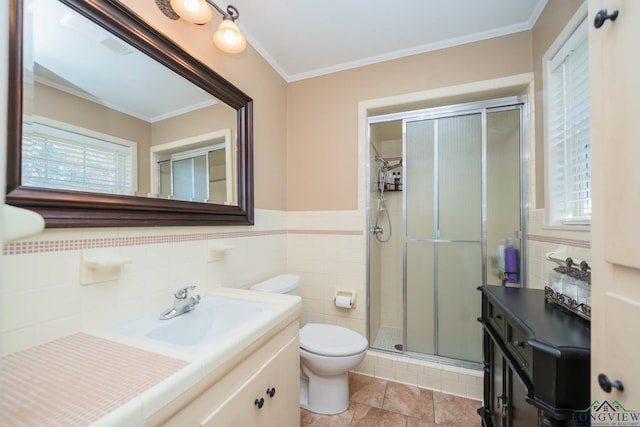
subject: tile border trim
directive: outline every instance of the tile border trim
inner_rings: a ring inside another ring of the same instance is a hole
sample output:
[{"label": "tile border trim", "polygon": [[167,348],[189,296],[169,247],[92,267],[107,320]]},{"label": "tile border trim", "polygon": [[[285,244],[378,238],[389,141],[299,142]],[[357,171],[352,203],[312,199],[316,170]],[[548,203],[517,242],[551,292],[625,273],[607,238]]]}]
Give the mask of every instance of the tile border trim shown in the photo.
[{"label": "tile border trim", "polygon": [[570,239],[558,237],[535,235],[530,234],[526,236],[528,240],[533,241],[545,243],[549,243],[570,246],[580,248],[591,249],[591,241],[586,240]]},{"label": "tile border trim", "polygon": [[364,235],[362,230],[322,230],[312,229],[308,230],[300,229],[296,230],[274,229],[275,230],[252,231],[218,232],[205,233],[160,235],[99,238],[21,241],[3,244],[3,256],[82,250],[113,247],[121,247],[160,244],[167,244],[208,240],[239,238],[294,234],[305,235],[322,235],[353,236]]},{"label": "tile border trim", "polygon": [[[43,253],[113,247],[119,247],[174,243],[231,238],[254,237],[277,235],[324,235],[347,236],[361,236],[365,233],[361,230],[306,229],[273,229],[275,230],[222,232],[144,236],[115,237],[103,238],[44,240],[22,241],[3,244],[3,256],[37,253]],[[591,241],[528,234],[527,238],[531,241],[564,245],[581,248],[591,249]]]}]

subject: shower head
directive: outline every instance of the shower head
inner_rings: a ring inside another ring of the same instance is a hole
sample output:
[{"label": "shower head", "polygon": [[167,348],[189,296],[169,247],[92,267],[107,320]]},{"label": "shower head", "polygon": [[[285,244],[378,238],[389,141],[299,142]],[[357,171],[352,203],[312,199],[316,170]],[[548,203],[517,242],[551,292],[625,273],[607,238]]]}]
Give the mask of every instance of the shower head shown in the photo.
[{"label": "shower head", "polygon": [[379,161],[384,165],[380,167],[386,172],[399,168],[403,166],[403,162],[401,158],[397,164],[393,165],[390,165],[388,161],[380,156],[375,155],[371,160]]},{"label": "shower head", "polygon": [[373,157],[372,160],[379,161],[383,163],[385,169],[389,169],[390,167],[389,163],[383,158],[381,156],[377,156],[377,155]]},{"label": "shower head", "polygon": [[[398,163],[392,166],[387,166],[385,168],[387,172],[392,170],[403,166],[403,163],[402,158]],[[388,165],[388,163],[386,164]]]}]

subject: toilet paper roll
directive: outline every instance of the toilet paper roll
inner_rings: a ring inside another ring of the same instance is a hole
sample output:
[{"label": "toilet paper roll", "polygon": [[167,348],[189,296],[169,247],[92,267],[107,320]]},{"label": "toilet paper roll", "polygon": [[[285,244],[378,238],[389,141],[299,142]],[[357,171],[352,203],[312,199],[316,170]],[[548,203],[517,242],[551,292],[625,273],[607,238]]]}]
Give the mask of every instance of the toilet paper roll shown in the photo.
[{"label": "toilet paper roll", "polygon": [[348,296],[338,295],[337,297],[336,295],[335,303],[337,307],[346,308],[352,308],[351,302],[351,298]]}]

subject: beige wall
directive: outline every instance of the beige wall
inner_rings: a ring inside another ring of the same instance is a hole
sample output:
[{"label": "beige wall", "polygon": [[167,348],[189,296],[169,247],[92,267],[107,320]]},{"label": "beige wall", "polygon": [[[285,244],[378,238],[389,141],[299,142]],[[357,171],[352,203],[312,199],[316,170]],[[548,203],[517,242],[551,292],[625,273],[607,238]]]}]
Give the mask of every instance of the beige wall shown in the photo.
[{"label": "beige wall", "polygon": [[223,104],[215,104],[215,105],[203,108],[157,122],[152,125],[152,145],[159,145],[225,129],[231,129],[232,138],[235,142],[237,123],[237,114],[235,110]]},{"label": "beige wall", "polygon": [[507,36],[427,53],[291,83],[288,89],[287,206],[288,210],[304,210],[325,209],[329,210],[356,209],[357,198],[356,177],[357,151],[357,105],[360,101],[518,74],[531,71],[535,73],[535,108],[536,208],[544,207],[544,171],[542,75],[542,56],[581,4],[583,0],[549,1],[532,30]]},{"label": "beige wall", "polygon": [[522,32],[506,36],[376,64],[319,77],[291,83],[288,88],[287,117],[287,210],[342,210],[357,209],[358,102],[367,100],[531,72],[531,32]]},{"label": "beige wall", "polygon": [[543,114],[543,88],[542,65],[542,57],[573,15],[584,2],[583,0],[551,0],[547,4],[532,30],[532,55],[535,92],[535,127],[536,189],[536,207],[541,208],[545,207],[544,180],[544,137]]}]

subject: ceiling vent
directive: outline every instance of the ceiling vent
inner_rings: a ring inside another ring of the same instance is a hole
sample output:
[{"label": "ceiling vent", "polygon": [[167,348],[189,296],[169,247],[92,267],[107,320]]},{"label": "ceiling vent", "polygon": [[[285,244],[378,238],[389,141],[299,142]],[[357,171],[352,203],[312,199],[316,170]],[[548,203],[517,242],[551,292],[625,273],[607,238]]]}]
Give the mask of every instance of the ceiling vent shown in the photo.
[{"label": "ceiling vent", "polygon": [[113,38],[109,37],[99,42],[103,45],[108,49],[115,54],[119,56],[125,56],[133,53],[133,50],[127,45]]}]

